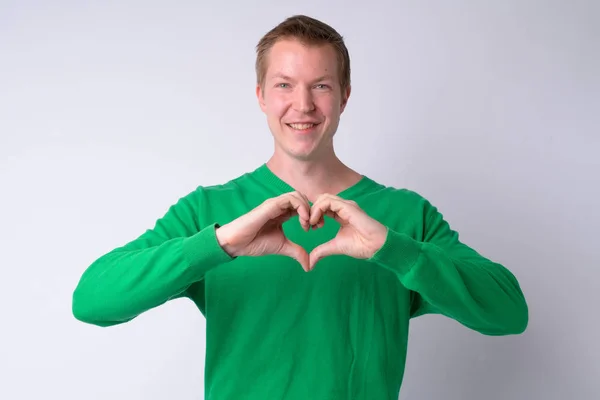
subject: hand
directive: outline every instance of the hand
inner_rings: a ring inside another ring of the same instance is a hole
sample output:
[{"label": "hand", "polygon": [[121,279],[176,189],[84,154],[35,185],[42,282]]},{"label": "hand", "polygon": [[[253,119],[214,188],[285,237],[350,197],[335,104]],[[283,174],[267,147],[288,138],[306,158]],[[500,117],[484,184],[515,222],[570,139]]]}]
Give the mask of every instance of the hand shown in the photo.
[{"label": "hand", "polygon": [[309,226],[314,226],[318,229],[324,225],[324,216],[327,215],[340,223],[340,229],[335,238],[315,248],[309,255],[309,270],[312,270],[319,260],[330,255],[347,255],[354,258],[367,259],[374,255],[383,245],[387,238],[388,228],[369,216],[353,201],[345,200],[335,195],[324,194],[317,199],[311,208]]},{"label": "hand", "polygon": [[309,230],[310,209],[308,199],[303,195],[297,192],[290,192],[265,201],[253,210],[229,223],[220,227],[216,231],[217,239],[222,248],[230,255],[234,257],[243,256],[258,256],[276,254],[288,256],[297,260],[306,272],[309,267],[309,257],[307,252],[300,246],[290,241],[285,235],[281,225],[295,215],[299,215],[299,220],[305,231]]}]

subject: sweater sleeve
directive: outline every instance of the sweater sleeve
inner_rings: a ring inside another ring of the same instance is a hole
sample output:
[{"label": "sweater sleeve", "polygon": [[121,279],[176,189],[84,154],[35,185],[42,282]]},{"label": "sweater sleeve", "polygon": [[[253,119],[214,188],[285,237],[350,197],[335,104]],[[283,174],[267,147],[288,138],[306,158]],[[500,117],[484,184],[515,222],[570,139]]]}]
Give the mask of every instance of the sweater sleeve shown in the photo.
[{"label": "sweater sleeve", "polygon": [[441,214],[429,202],[425,201],[424,216],[425,225],[422,240],[417,240],[406,234],[389,229],[386,241],[380,250],[372,257],[372,261],[394,272],[405,287],[412,291],[411,315],[415,317],[422,314],[433,313],[442,314],[455,320],[469,328],[486,335],[499,335],[518,334],[524,332],[528,323],[528,307],[517,279],[507,268],[483,256],[460,241],[458,233],[452,230]]},{"label": "sweater sleeve", "polygon": [[141,236],[120,247],[114,249],[96,259],[83,273],[73,293],[72,300],[72,313],[78,320],[100,326],[111,326],[130,321],[142,313],[175,298],[186,296],[188,290],[193,283],[201,281],[209,270],[232,259],[221,247],[216,238],[217,223],[201,227],[196,224],[199,209],[198,190],[180,199],[156,222],[154,227],[145,231]]}]

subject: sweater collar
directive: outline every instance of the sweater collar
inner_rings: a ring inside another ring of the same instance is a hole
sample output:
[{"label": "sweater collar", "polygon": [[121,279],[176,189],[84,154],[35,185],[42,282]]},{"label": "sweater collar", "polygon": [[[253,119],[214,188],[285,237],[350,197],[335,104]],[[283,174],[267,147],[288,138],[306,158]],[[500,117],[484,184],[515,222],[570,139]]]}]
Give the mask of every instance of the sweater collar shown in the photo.
[{"label": "sweater collar", "polygon": [[[277,175],[264,163],[255,170],[252,174],[264,183],[273,188],[280,194],[294,191],[295,189]],[[378,184],[363,174],[361,179],[353,185],[336,194],[337,196],[349,200],[354,199],[366,191],[375,187]]]}]

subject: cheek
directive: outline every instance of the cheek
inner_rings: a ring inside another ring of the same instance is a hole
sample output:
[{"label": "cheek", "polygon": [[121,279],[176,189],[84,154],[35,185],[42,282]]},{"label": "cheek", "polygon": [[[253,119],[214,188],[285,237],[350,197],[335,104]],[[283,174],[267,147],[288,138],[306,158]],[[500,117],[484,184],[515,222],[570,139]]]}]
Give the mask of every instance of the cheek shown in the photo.
[{"label": "cheek", "polygon": [[283,116],[288,108],[287,103],[285,99],[281,97],[271,97],[266,103],[268,113],[271,117],[275,118],[279,118]]},{"label": "cheek", "polygon": [[321,114],[329,118],[335,118],[337,114],[339,114],[340,109],[340,105],[336,103],[336,101],[328,97],[324,97],[316,100],[315,104]]}]

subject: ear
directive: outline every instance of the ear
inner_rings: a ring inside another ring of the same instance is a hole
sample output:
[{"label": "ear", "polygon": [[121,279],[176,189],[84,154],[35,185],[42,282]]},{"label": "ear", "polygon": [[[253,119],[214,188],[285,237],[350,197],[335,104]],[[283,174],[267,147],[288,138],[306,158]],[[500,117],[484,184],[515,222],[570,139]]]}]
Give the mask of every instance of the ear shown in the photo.
[{"label": "ear", "polygon": [[256,94],[259,105],[262,111],[265,112],[266,108],[265,102],[264,99],[264,91],[260,84],[257,84],[256,89]]},{"label": "ear", "polygon": [[350,96],[351,90],[351,86],[348,86],[342,93],[342,100],[341,104],[340,113],[344,113],[343,112],[347,104],[348,100]]}]

